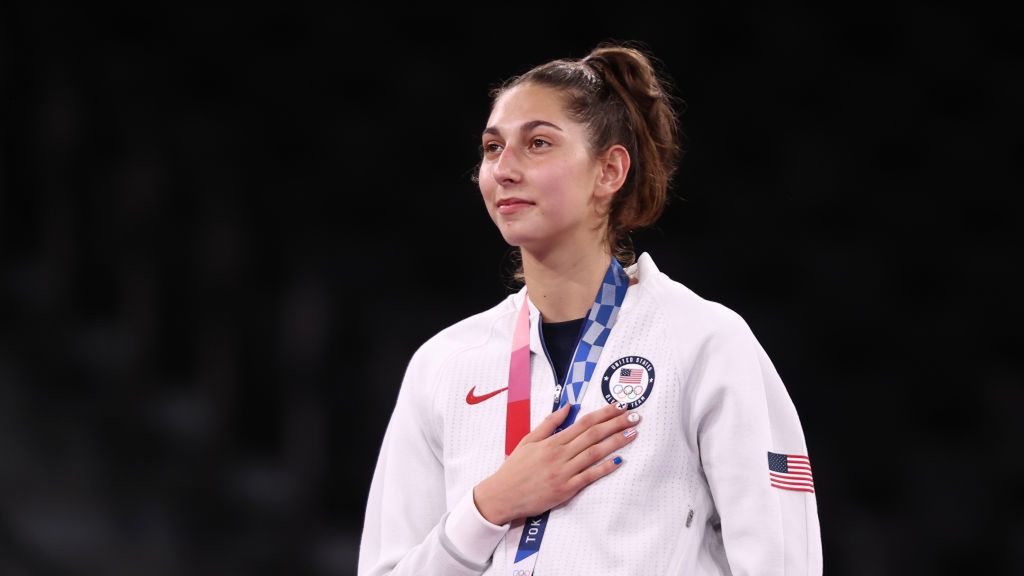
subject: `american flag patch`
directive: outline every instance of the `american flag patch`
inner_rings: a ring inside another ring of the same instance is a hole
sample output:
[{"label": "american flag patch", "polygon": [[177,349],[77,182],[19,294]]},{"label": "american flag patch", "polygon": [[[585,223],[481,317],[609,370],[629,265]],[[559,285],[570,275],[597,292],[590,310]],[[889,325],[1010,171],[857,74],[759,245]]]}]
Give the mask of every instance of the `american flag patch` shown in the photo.
[{"label": "american flag patch", "polygon": [[621,384],[634,384],[632,385],[640,384],[641,378],[643,374],[643,369],[639,368],[627,369],[629,368],[621,368],[619,382]]},{"label": "american flag patch", "polygon": [[810,462],[807,456],[779,454],[768,451],[768,466],[771,486],[782,489],[814,493],[814,486]]}]

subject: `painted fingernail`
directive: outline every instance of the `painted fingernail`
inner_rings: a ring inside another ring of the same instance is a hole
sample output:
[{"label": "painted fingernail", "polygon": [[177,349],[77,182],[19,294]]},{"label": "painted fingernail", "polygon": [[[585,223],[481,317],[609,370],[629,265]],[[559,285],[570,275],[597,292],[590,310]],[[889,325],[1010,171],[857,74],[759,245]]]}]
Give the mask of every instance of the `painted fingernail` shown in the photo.
[{"label": "painted fingernail", "polygon": [[634,412],[630,414],[629,414],[627,418],[629,422],[636,423],[640,421],[640,414],[635,412]]},{"label": "painted fingernail", "polygon": [[637,434],[637,429],[635,428],[627,428],[623,433],[623,435],[627,438],[629,438]]},{"label": "painted fingernail", "polygon": [[613,463],[617,465],[620,465],[622,462],[623,461],[621,457],[617,456],[613,459]]}]

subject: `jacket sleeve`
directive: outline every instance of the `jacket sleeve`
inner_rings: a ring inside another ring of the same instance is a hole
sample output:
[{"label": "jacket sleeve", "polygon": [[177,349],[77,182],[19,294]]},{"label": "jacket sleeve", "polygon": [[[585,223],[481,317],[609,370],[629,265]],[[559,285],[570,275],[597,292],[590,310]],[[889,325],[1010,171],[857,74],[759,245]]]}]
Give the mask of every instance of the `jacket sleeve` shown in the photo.
[{"label": "jacket sleeve", "polygon": [[[755,575],[800,576],[822,574],[822,553],[814,489],[798,483],[776,483],[786,489],[773,486],[769,468],[769,454],[809,457],[796,410],[774,366],[742,318],[728,310],[724,327],[709,337],[702,348],[700,358],[694,368],[698,378],[693,416],[702,464],[721,523],[721,535],[731,572],[736,576]],[[797,460],[791,460],[795,473]],[[777,471],[779,456],[774,456]]]},{"label": "jacket sleeve", "polygon": [[361,538],[358,568],[358,575],[430,575],[477,576],[487,569],[492,552],[509,527],[490,524],[477,511],[471,491],[461,496],[451,510],[447,511],[441,441],[438,426],[434,424],[432,361],[422,347],[413,357],[406,371],[401,390],[381,447],[369,493]]}]

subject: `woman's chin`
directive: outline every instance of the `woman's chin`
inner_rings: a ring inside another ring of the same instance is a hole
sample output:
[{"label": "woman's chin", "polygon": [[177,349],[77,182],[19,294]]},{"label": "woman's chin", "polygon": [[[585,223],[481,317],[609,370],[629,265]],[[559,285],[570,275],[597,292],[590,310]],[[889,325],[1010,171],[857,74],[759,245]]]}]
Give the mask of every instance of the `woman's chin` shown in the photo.
[{"label": "woman's chin", "polygon": [[534,244],[538,240],[535,235],[524,233],[524,231],[518,230],[512,230],[502,227],[500,231],[505,242],[511,246],[523,248],[524,246]]},{"label": "woman's chin", "polygon": [[549,251],[553,248],[565,242],[565,237],[560,237],[547,234],[525,233],[525,231],[511,231],[503,228],[501,231],[503,239],[509,245],[534,254],[541,254]]}]

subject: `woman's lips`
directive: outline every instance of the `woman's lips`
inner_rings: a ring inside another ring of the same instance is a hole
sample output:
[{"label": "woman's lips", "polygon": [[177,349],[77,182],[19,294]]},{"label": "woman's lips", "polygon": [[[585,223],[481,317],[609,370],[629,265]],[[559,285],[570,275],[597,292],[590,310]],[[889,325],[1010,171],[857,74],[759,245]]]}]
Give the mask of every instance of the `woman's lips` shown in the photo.
[{"label": "woman's lips", "polygon": [[524,200],[516,198],[512,198],[499,201],[497,207],[499,214],[512,214],[534,205],[534,203]]}]

